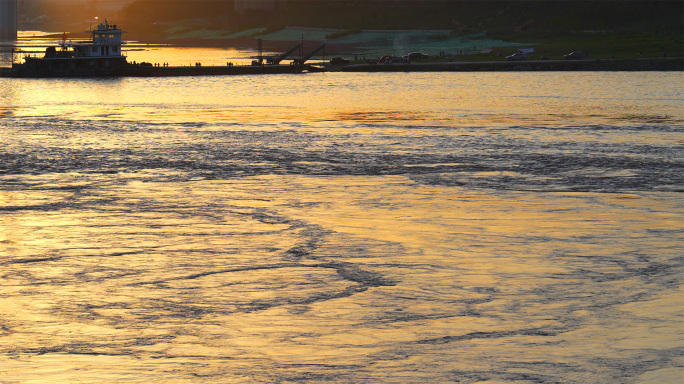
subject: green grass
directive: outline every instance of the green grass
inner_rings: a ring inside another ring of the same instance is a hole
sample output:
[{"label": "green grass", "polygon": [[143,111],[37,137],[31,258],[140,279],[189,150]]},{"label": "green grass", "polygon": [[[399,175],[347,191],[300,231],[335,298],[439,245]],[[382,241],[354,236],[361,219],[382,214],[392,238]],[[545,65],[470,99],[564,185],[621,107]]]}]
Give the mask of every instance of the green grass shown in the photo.
[{"label": "green grass", "polygon": [[684,39],[680,38],[640,35],[615,35],[611,36],[598,36],[551,38],[540,39],[535,47],[535,53],[553,58],[559,58],[572,51],[583,51],[590,58],[598,59],[613,58],[620,59],[635,58],[639,57],[638,52],[644,57],[683,56]]},{"label": "green grass", "polygon": [[342,31],[329,34],[325,37],[328,39],[333,39],[347,36],[356,34],[361,32],[361,30],[346,30]]}]

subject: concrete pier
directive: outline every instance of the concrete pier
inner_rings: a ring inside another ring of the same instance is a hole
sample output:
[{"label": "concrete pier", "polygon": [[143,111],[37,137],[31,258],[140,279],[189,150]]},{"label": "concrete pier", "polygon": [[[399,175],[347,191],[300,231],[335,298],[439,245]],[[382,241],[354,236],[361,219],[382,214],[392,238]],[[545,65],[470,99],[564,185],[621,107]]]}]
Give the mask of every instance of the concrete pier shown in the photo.
[{"label": "concrete pier", "polygon": [[0,0],[0,39],[9,40],[17,39],[17,26],[18,4],[18,0]]}]

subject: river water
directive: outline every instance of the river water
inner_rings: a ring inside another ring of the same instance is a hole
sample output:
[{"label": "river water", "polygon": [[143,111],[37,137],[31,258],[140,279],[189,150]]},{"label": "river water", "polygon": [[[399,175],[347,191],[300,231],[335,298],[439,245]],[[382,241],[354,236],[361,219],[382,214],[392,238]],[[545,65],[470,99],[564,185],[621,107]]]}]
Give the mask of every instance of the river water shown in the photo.
[{"label": "river water", "polygon": [[674,383],[683,377],[682,284],[684,237],[684,76],[680,73],[329,73],[232,77],[94,79],[0,79],[0,383],[439,383]]}]

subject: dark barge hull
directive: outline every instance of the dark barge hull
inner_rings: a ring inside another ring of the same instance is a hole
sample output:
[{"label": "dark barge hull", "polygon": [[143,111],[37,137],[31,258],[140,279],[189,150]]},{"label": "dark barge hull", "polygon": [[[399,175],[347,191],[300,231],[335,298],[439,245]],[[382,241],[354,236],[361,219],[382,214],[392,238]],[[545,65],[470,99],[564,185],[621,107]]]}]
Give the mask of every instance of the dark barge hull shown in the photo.
[{"label": "dark barge hull", "polygon": [[122,72],[122,76],[133,77],[168,77],[191,76],[214,76],[237,75],[264,74],[281,74],[311,72],[316,71],[313,67],[305,65],[284,65],[240,66],[204,66],[194,67],[190,66],[172,67],[155,67],[135,65],[128,65]]},{"label": "dark barge hull", "polygon": [[101,77],[169,77],[192,76],[213,76],[298,73],[319,71],[323,69],[306,65],[267,65],[245,66],[179,66],[157,67],[150,65],[130,64],[124,61],[111,59],[107,60],[72,59],[58,60],[34,59],[21,64],[15,64],[10,68],[0,68],[0,77],[29,78],[37,78],[60,77],[68,78]]},{"label": "dark barge hull", "polygon": [[87,58],[57,57],[35,58],[31,57],[25,59],[25,63],[14,63],[11,68],[1,68],[0,77],[36,78],[45,77],[96,77],[115,76],[124,68],[128,65],[124,57],[108,58]]}]

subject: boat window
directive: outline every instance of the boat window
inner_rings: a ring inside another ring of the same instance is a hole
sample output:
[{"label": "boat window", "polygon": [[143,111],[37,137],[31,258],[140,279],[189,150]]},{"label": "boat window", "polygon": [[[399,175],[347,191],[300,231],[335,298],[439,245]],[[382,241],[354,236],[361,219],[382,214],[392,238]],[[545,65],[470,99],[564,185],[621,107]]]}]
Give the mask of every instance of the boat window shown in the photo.
[{"label": "boat window", "polygon": [[110,39],[113,39],[114,37],[113,33],[112,35],[111,33],[109,36]]}]

